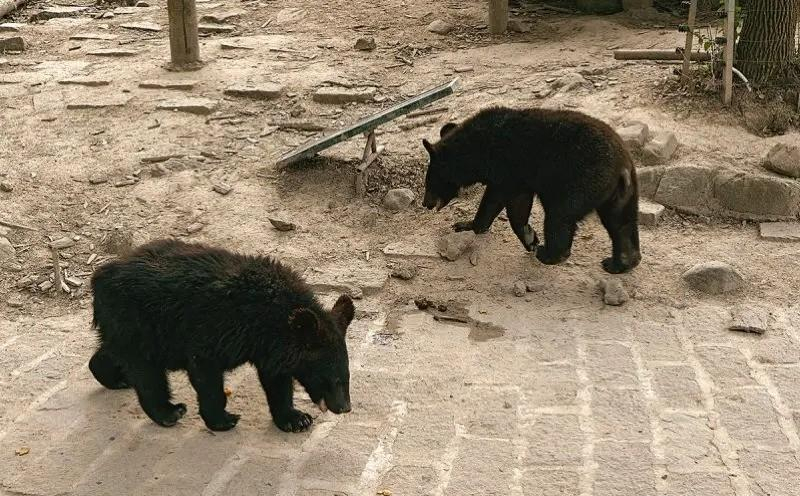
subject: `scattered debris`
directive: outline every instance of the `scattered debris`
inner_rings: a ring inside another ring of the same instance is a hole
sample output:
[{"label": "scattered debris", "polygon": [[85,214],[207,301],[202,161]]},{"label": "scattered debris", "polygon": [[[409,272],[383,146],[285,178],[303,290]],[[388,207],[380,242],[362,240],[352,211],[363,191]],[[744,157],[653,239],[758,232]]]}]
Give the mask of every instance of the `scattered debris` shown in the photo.
[{"label": "scattered debris", "polygon": [[374,51],[377,47],[374,37],[362,37],[358,38],[354,46],[355,50],[366,51]]},{"label": "scattered debris", "polygon": [[716,261],[708,262],[697,264],[683,274],[683,279],[694,289],[710,294],[720,294],[734,291],[742,287],[744,283],[744,279],[738,271],[727,263]]},{"label": "scattered debris", "polygon": [[740,304],[731,309],[731,323],[728,327],[729,330],[739,332],[759,334],[764,334],[767,330],[770,314],[768,310],[762,307],[748,304]]},{"label": "scattered debris", "polygon": [[620,306],[629,300],[629,296],[623,285],[621,280],[618,278],[607,278],[599,281],[599,287],[603,294],[603,300],[605,304],[612,306]]},{"label": "scattered debris", "polygon": [[450,261],[455,261],[466,252],[473,247],[476,237],[475,233],[471,231],[465,231],[450,233],[441,239],[439,245],[439,252],[441,256]]},{"label": "scattered debris", "polygon": [[283,232],[293,231],[296,230],[297,226],[296,224],[291,222],[284,219],[281,219],[269,217],[268,220],[276,230]]},{"label": "scattered debris", "polygon": [[761,239],[762,238],[767,240],[780,241],[790,241],[795,242],[800,241],[800,223],[796,222],[764,222],[759,225]]},{"label": "scattered debris", "polygon": [[777,143],[770,150],[764,160],[763,166],[767,169],[781,175],[793,178],[800,178],[800,146]]},{"label": "scattered debris", "polygon": [[394,266],[391,273],[391,276],[402,280],[411,280],[417,275],[418,271],[418,267],[415,265],[407,263],[401,263]]},{"label": "scattered debris", "polygon": [[428,25],[427,29],[428,31],[436,34],[445,35],[449,33],[453,29],[453,25],[447,22],[439,19],[433,21]]},{"label": "scattered debris", "polygon": [[664,212],[665,212],[665,208],[663,205],[643,199],[639,199],[638,216],[639,224],[648,227],[656,227],[660,222]]},{"label": "scattered debris", "polygon": [[233,190],[232,186],[226,183],[222,182],[213,183],[212,190],[224,196],[229,194]]},{"label": "scattered debris", "polygon": [[398,188],[387,191],[383,201],[383,205],[388,211],[397,212],[404,210],[412,204],[415,199],[415,194],[411,189],[405,188]]}]

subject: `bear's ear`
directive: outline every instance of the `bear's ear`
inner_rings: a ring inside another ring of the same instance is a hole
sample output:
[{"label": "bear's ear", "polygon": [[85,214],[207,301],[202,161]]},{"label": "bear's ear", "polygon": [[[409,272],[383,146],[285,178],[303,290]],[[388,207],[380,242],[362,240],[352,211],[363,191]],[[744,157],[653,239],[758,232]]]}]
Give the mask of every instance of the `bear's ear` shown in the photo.
[{"label": "bear's ear", "polygon": [[440,137],[443,138],[457,127],[457,124],[450,122],[451,123],[447,123],[441,128],[440,133]]},{"label": "bear's ear", "polygon": [[423,138],[422,142],[424,147],[432,158],[435,154],[435,150],[434,147],[428,140]]},{"label": "bear's ear", "polygon": [[319,320],[314,312],[306,308],[301,308],[293,311],[289,317],[289,325],[298,335],[302,341],[308,344],[319,341],[321,334]]},{"label": "bear's ear", "polygon": [[347,295],[343,294],[338,298],[331,311],[331,315],[338,325],[342,335],[346,334],[347,328],[354,318],[355,308],[352,299]]}]

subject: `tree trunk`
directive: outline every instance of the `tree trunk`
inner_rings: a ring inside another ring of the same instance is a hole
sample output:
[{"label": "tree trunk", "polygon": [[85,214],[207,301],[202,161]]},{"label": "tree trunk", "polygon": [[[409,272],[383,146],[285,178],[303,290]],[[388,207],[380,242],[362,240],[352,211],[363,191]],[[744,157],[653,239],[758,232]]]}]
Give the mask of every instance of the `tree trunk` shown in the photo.
[{"label": "tree trunk", "polygon": [[800,2],[796,0],[747,0],[742,3],[742,27],[738,42],[736,67],[754,84],[772,83],[783,79],[790,64],[796,56],[796,41],[795,37],[800,13]]}]

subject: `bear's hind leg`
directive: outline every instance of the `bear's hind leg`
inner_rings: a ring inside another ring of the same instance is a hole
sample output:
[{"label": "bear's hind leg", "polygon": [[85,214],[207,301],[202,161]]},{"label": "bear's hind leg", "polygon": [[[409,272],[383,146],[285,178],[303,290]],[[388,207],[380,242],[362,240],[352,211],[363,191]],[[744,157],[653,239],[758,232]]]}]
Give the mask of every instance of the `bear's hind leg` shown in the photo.
[{"label": "bear's hind leg", "polygon": [[174,426],[177,422],[186,412],[186,405],[182,403],[174,404],[170,402],[171,397],[165,369],[157,364],[144,361],[128,364],[129,379],[136,391],[141,407],[150,418],[159,425],[166,427]]},{"label": "bear's hind leg", "polygon": [[190,381],[198,396],[200,414],[208,428],[213,431],[227,431],[236,426],[240,416],[226,411],[227,398],[224,391],[224,371],[213,363],[202,361],[192,365],[188,372]]},{"label": "bear's hind leg", "polygon": [[640,263],[641,257],[639,244],[638,221],[638,197],[634,194],[620,207],[614,198],[596,210],[612,241],[612,257],[603,260],[602,265],[605,271],[612,274],[628,272],[634,268]]},{"label": "bear's hind leg", "polygon": [[506,210],[512,229],[524,247],[528,251],[534,251],[539,243],[538,237],[534,229],[530,226],[529,221],[530,214],[534,198],[534,194],[527,193],[516,196],[506,203]]},{"label": "bear's hind leg", "polygon": [[553,209],[545,208],[544,230],[545,240],[545,244],[538,247],[536,254],[537,259],[544,264],[553,265],[560,263],[568,259],[571,254],[571,248],[575,232],[577,228],[577,222],[573,220],[568,220],[557,211],[554,214]]},{"label": "bear's hind leg", "polygon": [[105,349],[101,346],[89,361],[89,368],[96,380],[105,387],[112,390],[125,389],[130,387],[121,366],[115,358]]},{"label": "bear's hind leg", "polygon": [[495,188],[487,185],[473,221],[462,221],[454,223],[453,228],[456,232],[467,231],[471,230],[477,234],[481,234],[487,232],[495,219],[500,213],[505,206],[505,200],[502,194]]},{"label": "bear's hind leg", "polygon": [[294,408],[293,405],[293,380],[291,376],[287,375],[270,376],[259,368],[259,378],[267,397],[268,406],[274,422],[277,427],[286,432],[299,432],[307,430],[313,424],[313,418],[308,414]]}]

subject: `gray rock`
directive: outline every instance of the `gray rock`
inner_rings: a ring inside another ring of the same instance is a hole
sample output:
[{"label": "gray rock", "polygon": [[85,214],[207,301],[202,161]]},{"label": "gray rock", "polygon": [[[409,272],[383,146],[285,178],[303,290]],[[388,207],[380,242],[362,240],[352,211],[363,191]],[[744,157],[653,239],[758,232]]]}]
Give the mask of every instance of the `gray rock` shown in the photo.
[{"label": "gray rock", "polygon": [[527,286],[525,282],[523,281],[516,281],[513,286],[513,294],[517,297],[522,297],[526,295],[527,291]]},{"label": "gray rock", "polygon": [[410,280],[414,278],[418,273],[418,269],[416,265],[406,263],[402,263],[395,266],[392,270],[391,276],[403,280]]},{"label": "gray rock", "polygon": [[695,265],[683,274],[683,280],[691,287],[696,290],[711,294],[720,294],[732,292],[742,287],[744,283],[742,275],[734,268],[726,263],[718,261],[711,261]]},{"label": "gray rock", "polygon": [[650,167],[640,168],[636,170],[639,193],[641,197],[653,198],[655,196],[661,180],[666,169],[663,167]]},{"label": "gray rock", "polygon": [[759,225],[761,238],[768,240],[779,241],[786,241],[795,242],[800,241],[800,223],[796,222],[764,222]]},{"label": "gray rock", "polygon": [[662,131],[654,135],[651,141],[644,145],[643,152],[643,159],[650,163],[663,163],[669,161],[677,149],[680,144],[674,134],[670,132]]},{"label": "gray rock", "polygon": [[0,183],[0,192],[3,192],[8,193],[13,192],[14,187],[13,186],[10,182],[4,181]]},{"label": "gray rock", "polygon": [[389,278],[389,272],[359,263],[353,264],[335,265],[319,268],[309,268],[304,273],[304,280],[316,291],[331,291],[344,292],[354,297],[369,296],[377,293],[382,290]]},{"label": "gray rock", "polygon": [[623,285],[621,280],[617,278],[608,278],[600,281],[599,285],[603,295],[603,300],[605,304],[612,306],[620,306],[629,300],[629,296]]},{"label": "gray rock", "polygon": [[212,190],[224,196],[229,194],[233,190],[232,186],[226,183],[221,182],[217,182],[212,185]]},{"label": "gray rock", "polygon": [[317,90],[312,97],[313,101],[324,104],[343,104],[353,102],[368,102],[374,100],[376,89],[372,87],[364,89],[353,89],[333,87],[324,87]]},{"label": "gray rock", "polygon": [[25,50],[26,45],[23,38],[19,36],[12,37],[6,37],[0,38],[0,53],[10,51],[20,52]]},{"label": "gray rock", "polygon": [[616,131],[627,147],[631,150],[638,150],[642,148],[649,138],[649,128],[646,123],[636,122],[632,122]]},{"label": "gray rock", "polygon": [[195,222],[186,227],[186,231],[188,234],[192,234],[200,231],[204,228],[204,224],[199,222]]},{"label": "gray rock", "polygon": [[731,322],[727,329],[732,331],[759,334],[763,334],[767,331],[769,322],[770,312],[764,307],[746,304],[740,304],[731,309]]},{"label": "gray rock", "polygon": [[142,31],[149,32],[158,32],[163,29],[156,23],[150,22],[135,22],[133,23],[129,23],[121,24],[120,27],[126,29]]},{"label": "gray rock", "polygon": [[8,239],[4,237],[0,237],[0,260],[6,260],[14,258],[16,255],[16,250]]},{"label": "gray rock", "polygon": [[162,177],[167,175],[172,171],[168,168],[162,163],[155,163],[150,169],[150,176],[156,178]]},{"label": "gray rock", "polygon": [[383,200],[383,206],[387,209],[393,212],[398,212],[404,210],[410,206],[415,199],[415,195],[413,191],[407,188],[400,188],[396,189],[392,189],[387,192]]},{"label": "gray rock", "polygon": [[764,167],[773,172],[786,176],[794,178],[800,178],[800,146],[796,146],[779,143],[772,147],[764,161]]},{"label": "gray rock", "polygon": [[665,212],[665,206],[652,202],[646,200],[640,199],[639,204],[638,220],[640,225],[643,225],[649,227],[656,227],[660,222],[664,212]]},{"label": "gray rock", "polygon": [[773,177],[730,172],[718,174],[714,186],[714,195],[722,207],[735,214],[740,218],[765,219],[778,219],[795,218],[800,210],[800,185],[795,181]]},{"label": "gray rock", "polygon": [[158,104],[156,108],[159,110],[171,110],[185,112],[200,115],[206,115],[211,114],[216,108],[219,103],[215,100],[199,97],[186,97],[188,98],[183,98],[164,101]]},{"label": "gray rock", "polygon": [[112,107],[121,107],[126,105],[130,100],[132,98],[124,95],[112,95],[110,96],[106,96],[94,98],[90,96],[83,97],[77,100],[67,103],[66,108],[70,110],[81,110],[102,109]]},{"label": "gray rock", "polygon": [[430,32],[442,35],[446,35],[453,29],[453,25],[447,22],[439,19],[433,21],[428,25],[427,30]]},{"label": "gray rock", "polygon": [[239,85],[230,87],[224,90],[224,95],[248,98],[258,100],[270,100],[279,98],[283,91],[283,87],[277,84],[265,83],[267,84],[253,85]]},{"label": "gray rock", "polygon": [[270,217],[268,219],[272,226],[277,230],[283,232],[293,231],[298,227],[293,223],[287,220],[283,219],[274,218]]},{"label": "gray rock", "polygon": [[24,304],[24,302],[21,297],[17,296],[12,296],[8,298],[6,302],[9,307],[14,308],[22,308]]},{"label": "gray rock", "polygon": [[374,51],[377,47],[374,37],[362,37],[358,38],[353,48],[360,51]]},{"label": "gray rock", "polygon": [[69,248],[75,246],[76,242],[72,237],[63,237],[53,241],[49,244],[51,248],[59,250]]},{"label": "gray rock", "polygon": [[507,23],[507,29],[512,32],[523,33],[527,33],[531,31],[531,28],[529,24],[518,19],[509,19]]},{"label": "gray rock", "polygon": [[[697,166],[679,166],[667,168],[664,172],[658,184],[657,190],[653,199],[660,204],[678,208],[695,207],[706,207],[707,205],[715,172],[711,169]],[[686,210],[694,210],[690,208]]]},{"label": "gray rock", "polygon": [[138,52],[134,50],[114,48],[107,49],[98,49],[87,52],[88,55],[96,56],[111,57],[125,57],[134,56],[138,54]]},{"label": "gray rock", "polygon": [[107,79],[101,79],[89,77],[74,77],[72,78],[62,79],[58,81],[59,84],[66,85],[77,85],[81,86],[94,87],[105,86],[109,85],[111,81]]},{"label": "gray rock", "polygon": [[585,88],[589,89],[593,88],[593,84],[582,75],[578,73],[570,73],[560,77],[551,83],[552,88],[564,92],[569,92],[581,88]]},{"label": "gray rock", "polygon": [[157,89],[180,90],[192,90],[198,81],[192,80],[147,80],[139,83],[139,88],[148,89]]},{"label": "gray rock", "polygon": [[454,261],[474,246],[476,237],[475,233],[471,231],[464,231],[451,233],[447,235],[440,240],[438,248],[439,254],[447,260]]}]

